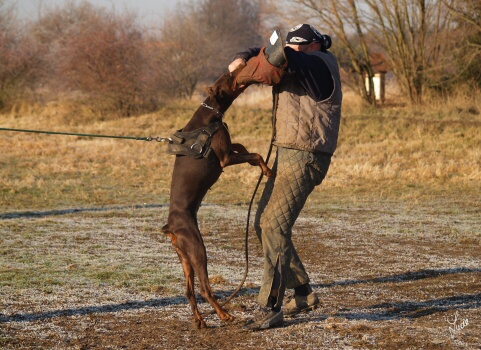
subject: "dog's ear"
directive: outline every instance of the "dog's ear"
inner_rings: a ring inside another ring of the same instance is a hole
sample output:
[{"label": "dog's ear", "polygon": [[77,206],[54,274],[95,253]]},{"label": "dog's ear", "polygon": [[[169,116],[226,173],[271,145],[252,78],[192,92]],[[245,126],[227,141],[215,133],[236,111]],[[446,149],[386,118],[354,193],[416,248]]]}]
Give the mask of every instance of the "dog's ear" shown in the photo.
[{"label": "dog's ear", "polygon": [[220,85],[215,84],[214,86],[209,87],[205,88],[205,92],[209,94],[211,96],[216,96],[221,95],[221,92]]},{"label": "dog's ear", "polygon": [[214,92],[212,87],[206,87],[203,89],[207,94],[212,95],[213,95]]}]

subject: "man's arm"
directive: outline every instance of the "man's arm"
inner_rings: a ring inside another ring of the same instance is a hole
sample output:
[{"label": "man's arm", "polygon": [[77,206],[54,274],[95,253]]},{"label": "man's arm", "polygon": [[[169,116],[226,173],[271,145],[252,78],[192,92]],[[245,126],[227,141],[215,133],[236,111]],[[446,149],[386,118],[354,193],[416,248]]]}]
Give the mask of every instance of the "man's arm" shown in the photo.
[{"label": "man's arm", "polygon": [[234,59],[234,60],[240,58],[244,59],[244,61],[248,61],[251,58],[258,55],[260,52],[261,48],[259,47],[252,47],[245,50],[235,54]]},{"label": "man's arm", "polygon": [[258,55],[260,52],[261,48],[257,47],[253,47],[246,50],[235,54],[233,61],[229,64],[228,68],[230,72],[234,71],[239,65],[245,65],[246,62],[251,58]]},{"label": "man's arm", "polygon": [[309,96],[316,101],[320,101],[328,98],[332,93],[334,89],[334,84],[331,73],[327,66],[321,58],[313,55],[309,55],[305,53],[296,51],[286,46],[285,51],[288,63],[288,73],[295,75],[301,85],[306,91]]}]

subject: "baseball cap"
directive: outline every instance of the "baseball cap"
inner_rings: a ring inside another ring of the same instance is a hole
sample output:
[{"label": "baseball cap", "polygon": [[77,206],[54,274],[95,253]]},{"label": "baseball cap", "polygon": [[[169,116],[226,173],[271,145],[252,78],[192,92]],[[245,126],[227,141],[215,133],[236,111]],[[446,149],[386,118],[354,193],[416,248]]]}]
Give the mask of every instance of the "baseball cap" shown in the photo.
[{"label": "baseball cap", "polygon": [[322,34],[316,29],[312,26],[308,24],[299,24],[289,30],[286,39],[286,44],[290,44],[299,45],[308,44],[312,42],[323,42],[324,38]]}]

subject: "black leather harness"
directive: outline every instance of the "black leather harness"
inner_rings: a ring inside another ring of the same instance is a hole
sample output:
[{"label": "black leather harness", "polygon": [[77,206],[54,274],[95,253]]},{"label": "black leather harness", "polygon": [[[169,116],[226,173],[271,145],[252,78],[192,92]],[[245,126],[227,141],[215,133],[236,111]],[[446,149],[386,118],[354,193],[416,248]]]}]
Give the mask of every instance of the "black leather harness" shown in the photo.
[{"label": "black leather harness", "polygon": [[226,125],[221,121],[216,121],[206,126],[186,133],[180,130],[171,135],[172,142],[168,144],[167,154],[180,155],[193,157],[198,159],[203,158],[207,158],[212,154],[212,150],[210,147],[212,135],[223,125]]}]

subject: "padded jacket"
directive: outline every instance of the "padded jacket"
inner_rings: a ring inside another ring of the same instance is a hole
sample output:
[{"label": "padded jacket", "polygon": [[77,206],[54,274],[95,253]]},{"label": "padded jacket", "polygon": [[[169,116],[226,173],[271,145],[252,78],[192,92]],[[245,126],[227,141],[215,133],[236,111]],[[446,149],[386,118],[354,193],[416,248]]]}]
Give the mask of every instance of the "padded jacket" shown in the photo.
[{"label": "padded jacket", "polygon": [[340,77],[338,63],[334,55],[328,51],[315,51],[308,54],[318,56],[329,69],[333,83],[333,90],[330,96],[322,100],[317,101],[313,99],[302,85],[296,74],[287,72],[280,84],[273,88],[274,96],[278,95],[274,100],[275,126],[275,135],[274,144],[277,146],[302,150],[317,153],[333,154],[336,149],[340,125],[342,96]]}]

